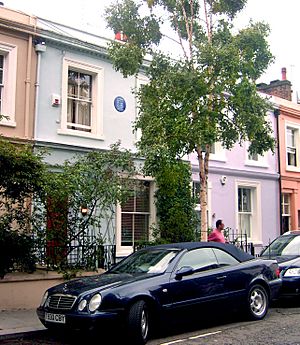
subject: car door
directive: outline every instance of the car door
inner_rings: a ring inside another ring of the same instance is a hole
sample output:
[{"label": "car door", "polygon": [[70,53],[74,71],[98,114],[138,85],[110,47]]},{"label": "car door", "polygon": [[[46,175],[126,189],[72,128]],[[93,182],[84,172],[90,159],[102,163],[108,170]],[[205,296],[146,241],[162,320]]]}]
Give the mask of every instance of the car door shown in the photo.
[{"label": "car door", "polygon": [[213,251],[217,259],[219,265],[223,270],[223,282],[222,293],[223,297],[227,299],[231,298],[236,299],[245,295],[250,281],[252,276],[254,267],[246,262],[245,263],[241,263],[234,257],[229,253],[221,249],[215,248],[214,247]]},{"label": "car door", "polygon": [[[172,309],[192,306],[217,299],[223,294],[224,276],[223,270],[218,263],[215,254],[211,248],[198,248],[187,252],[181,257],[175,270],[172,274],[170,279],[169,292],[172,302]],[[180,276],[177,273],[185,269],[183,268],[187,268],[188,274]]]}]

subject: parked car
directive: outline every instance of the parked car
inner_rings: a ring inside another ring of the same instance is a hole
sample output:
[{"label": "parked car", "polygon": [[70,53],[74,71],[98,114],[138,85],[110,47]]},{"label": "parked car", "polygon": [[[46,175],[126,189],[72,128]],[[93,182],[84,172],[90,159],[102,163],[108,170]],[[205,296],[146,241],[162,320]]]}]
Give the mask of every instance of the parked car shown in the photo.
[{"label": "parked car", "polygon": [[104,321],[120,320],[130,338],[130,344],[145,344],[149,336],[149,331],[162,321],[179,314],[183,311],[189,311],[193,308],[201,308],[204,304],[216,307],[230,307],[239,306],[250,319],[257,320],[263,319],[268,310],[269,301],[276,297],[281,285],[281,280],[279,276],[278,263],[274,260],[266,260],[258,259],[242,251],[233,245],[210,242],[192,242],[151,246],[141,249],[127,257],[105,273],[91,277],[79,278],[53,287],[47,290],[37,310],[38,317],[45,326],[52,329],[63,327],[77,328],[92,327],[105,330]]},{"label": "parked car", "polygon": [[279,265],[281,278],[282,278],[282,288],[280,292],[280,297],[289,297],[300,296],[300,231],[298,230],[287,232],[280,236],[275,239],[261,254],[262,258],[272,259],[276,259]]}]

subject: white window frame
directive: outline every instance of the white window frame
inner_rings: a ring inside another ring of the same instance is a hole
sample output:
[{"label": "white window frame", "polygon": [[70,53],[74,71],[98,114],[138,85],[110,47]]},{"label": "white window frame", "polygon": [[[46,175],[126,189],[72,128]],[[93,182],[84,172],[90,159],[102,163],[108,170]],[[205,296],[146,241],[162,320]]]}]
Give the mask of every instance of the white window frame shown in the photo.
[{"label": "white window frame", "polygon": [[[138,75],[135,82],[136,83],[135,88],[135,92],[138,92],[141,87],[141,86],[145,85],[149,83],[149,79],[146,76]],[[135,138],[135,141],[136,143],[141,139],[142,133],[141,129],[140,128],[134,131]],[[136,121],[139,115],[139,103],[137,95],[135,98],[136,105],[135,108],[135,119]]]},{"label": "white window frame", "polygon": [[251,166],[264,168],[268,168],[269,166],[267,162],[267,153],[266,153],[262,155],[257,154],[257,159],[252,159],[252,158],[248,150],[250,144],[248,144],[246,145],[245,154],[245,165],[247,166]]},{"label": "white window frame", "polygon": [[[289,225],[289,229],[291,229],[291,193],[282,193],[282,202],[281,207],[282,217],[288,217]],[[289,213],[285,213],[285,206],[288,206],[288,209]],[[288,200],[286,200],[285,196],[286,196]]]},{"label": "white window frame", "polygon": [[[121,204],[118,203],[116,206],[116,256],[119,257],[123,257],[127,256],[133,252],[133,246],[122,246],[121,243],[121,223],[122,219]],[[140,176],[139,181],[146,181],[150,182],[150,186],[149,193],[150,193],[149,200],[149,237],[150,241],[152,239],[151,226],[156,223],[156,211],[154,201],[155,188],[156,188],[155,184],[152,178],[145,178],[141,177]]]},{"label": "white window frame", "polygon": [[4,118],[0,121],[0,125],[12,127],[16,127],[15,109],[16,97],[16,88],[17,66],[17,55],[18,51],[17,46],[1,42],[0,41],[0,54],[4,56],[4,60],[3,64],[4,69],[3,74],[3,83],[4,85],[2,89],[2,104],[1,115],[7,116],[8,118]]},{"label": "white window frame", "polygon": [[214,153],[210,153],[209,158],[209,160],[215,161],[226,162],[227,160],[226,155],[226,151],[222,145],[221,142],[216,142],[215,144],[214,142],[212,149],[214,149]]},{"label": "white window frame", "polygon": [[[104,139],[103,134],[103,85],[104,71],[102,67],[96,66],[81,62],[65,58],[63,61],[62,78],[62,97],[61,120],[61,127],[58,131],[58,134],[69,135],[73,136],[84,137],[94,139]],[[68,97],[68,70],[70,69],[87,74],[92,75],[92,95],[91,118],[91,132],[88,132],[77,130],[67,128]]]},{"label": "white window frame", "polygon": [[255,244],[262,244],[262,224],[261,201],[261,184],[258,182],[240,180],[236,180],[235,184],[236,196],[236,227],[240,232],[239,225],[239,220],[238,197],[238,192],[239,188],[246,188],[250,189],[251,193],[251,214],[250,237],[247,239]]},{"label": "white window frame", "polygon": [[[300,125],[298,124],[287,122],[285,124],[285,138],[286,146],[285,144],[286,162],[286,170],[289,171],[300,172],[300,161],[299,157],[300,143]],[[287,129],[289,128],[294,131],[295,131],[295,138],[296,160],[296,166],[288,164],[288,145],[287,147],[288,138]]]}]

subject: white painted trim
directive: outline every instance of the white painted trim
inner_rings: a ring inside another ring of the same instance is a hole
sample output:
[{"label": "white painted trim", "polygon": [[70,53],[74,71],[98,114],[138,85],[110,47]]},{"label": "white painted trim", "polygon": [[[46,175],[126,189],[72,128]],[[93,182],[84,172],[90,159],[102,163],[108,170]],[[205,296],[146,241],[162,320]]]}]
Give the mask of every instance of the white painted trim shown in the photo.
[{"label": "white painted trim", "polygon": [[[285,145],[286,165],[286,169],[287,171],[296,172],[300,172],[300,124],[298,123],[294,123],[289,121],[285,121]],[[296,166],[288,165],[287,150],[287,127],[289,127],[297,131],[296,138],[295,137],[296,145],[296,153],[297,151],[296,160]]]},{"label": "white painted trim", "polygon": [[[61,119],[61,128],[56,132],[59,134],[68,135],[72,135],[80,137],[84,137],[94,139],[98,139],[103,140],[103,105],[104,83],[104,71],[103,67],[93,65],[69,59],[64,58],[63,62],[62,73],[62,96]],[[67,128],[67,101],[68,79],[68,71],[69,67],[81,72],[85,72],[90,74],[93,76],[92,81],[92,102],[91,133],[80,131],[72,130]]]},{"label": "white painted trim", "polygon": [[0,124],[11,127],[16,127],[15,116],[16,90],[17,62],[17,58],[18,50],[17,46],[9,44],[4,42],[0,42],[0,54],[4,54],[4,71],[3,78],[4,84],[2,101],[3,99],[1,114],[9,117],[9,119],[2,119]]},{"label": "white painted trim", "polygon": [[[116,237],[116,256],[118,257],[122,257],[127,256],[133,252],[133,247],[131,246],[121,246],[121,205],[117,203],[116,210],[116,234],[115,239]],[[150,187],[149,194],[150,192],[149,209],[149,232],[151,229],[151,225],[155,224],[156,222],[156,210],[154,202],[155,187],[156,189],[155,183],[153,183],[153,179],[148,179],[146,177],[137,180],[145,180],[150,182]],[[149,234],[149,238],[151,239],[151,231]]]},{"label": "white painted trim", "polygon": [[[147,76],[138,75],[135,80],[135,92],[138,92],[141,86],[149,83],[149,78],[145,77]],[[137,120],[139,114],[138,113],[139,104],[138,99],[135,95],[135,120]],[[142,133],[141,134],[141,129],[138,129],[138,130],[134,132],[135,140],[135,142],[137,142],[141,139]]]},{"label": "white painted trim", "polygon": [[240,187],[251,188],[251,197],[252,215],[251,232],[249,240],[255,243],[262,243],[262,223],[261,200],[261,182],[256,182],[249,180],[235,180],[235,206],[236,212],[235,227],[237,230],[239,225],[238,218],[238,188]]},{"label": "white painted trim", "polygon": [[249,154],[248,149],[250,145],[250,143],[246,143],[245,148],[244,146],[245,154],[245,163],[244,161],[245,166],[257,167],[264,168],[269,168],[269,166],[267,163],[267,158],[266,153],[263,155],[258,155],[258,161],[249,159]]}]

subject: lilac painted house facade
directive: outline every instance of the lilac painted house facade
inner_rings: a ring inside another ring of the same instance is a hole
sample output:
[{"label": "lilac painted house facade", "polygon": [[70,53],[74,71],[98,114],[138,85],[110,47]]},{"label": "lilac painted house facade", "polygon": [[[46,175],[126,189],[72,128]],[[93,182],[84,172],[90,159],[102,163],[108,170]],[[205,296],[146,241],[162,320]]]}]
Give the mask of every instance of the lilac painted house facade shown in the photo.
[{"label": "lilac painted house facade", "polygon": [[[237,144],[230,150],[225,150],[220,143],[216,143],[213,148],[209,164],[208,189],[208,223],[209,227],[215,227],[216,219],[223,219],[225,226],[230,231],[231,239],[247,236],[247,241],[253,243],[255,254],[259,253],[263,247],[280,234],[280,217],[279,212],[280,208],[279,189],[278,156],[277,152],[273,153],[270,151],[261,156],[257,155],[250,156],[247,150],[247,142],[242,147]],[[199,172],[198,163],[196,155],[190,155],[189,158],[192,168],[192,174],[194,189],[199,183]],[[273,112],[269,112],[268,116],[272,125],[274,136],[277,132],[276,117]]]}]

